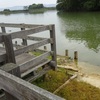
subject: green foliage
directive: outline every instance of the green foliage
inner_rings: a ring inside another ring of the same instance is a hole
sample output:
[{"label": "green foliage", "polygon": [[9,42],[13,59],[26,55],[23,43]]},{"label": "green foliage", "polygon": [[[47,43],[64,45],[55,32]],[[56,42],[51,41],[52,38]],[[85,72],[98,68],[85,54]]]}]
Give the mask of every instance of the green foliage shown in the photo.
[{"label": "green foliage", "polygon": [[11,11],[8,9],[4,9],[2,12],[5,14],[10,14]]},{"label": "green foliage", "polygon": [[33,4],[28,7],[29,10],[36,9],[44,8],[43,4]]},{"label": "green foliage", "polygon": [[49,91],[52,92],[53,92],[66,81],[67,81],[68,77],[67,75],[66,77],[66,70],[62,69],[59,69],[59,71],[49,71],[47,75],[46,76],[45,81],[42,80],[42,78],[40,78],[33,82],[33,84],[34,84]]},{"label": "green foliage", "polygon": [[[100,100],[100,89],[99,89],[88,84],[83,82],[79,82],[75,80],[74,80],[69,83],[57,93],[57,95],[62,97],[66,99],[67,100]],[[68,76],[66,74],[66,70],[62,68],[59,68],[58,71],[49,71],[45,79],[45,81],[42,80],[42,78],[40,78],[33,82],[33,84],[34,84],[51,92],[53,92],[60,86],[68,80]]]},{"label": "green foliage", "polygon": [[95,11],[100,10],[100,0],[58,0],[57,3],[58,3],[56,7],[58,9],[56,10],[69,11]]},{"label": "green foliage", "polygon": [[57,95],[61,95],[59,96],[66,98],[68,100],[99,100],[100,98],[99,99],[100,95],[100,90],[86,83],[82,82],[78,82],[74,80],[75,81],[73,81],[68,84],[67,85],[67,86],[58,92]]}]

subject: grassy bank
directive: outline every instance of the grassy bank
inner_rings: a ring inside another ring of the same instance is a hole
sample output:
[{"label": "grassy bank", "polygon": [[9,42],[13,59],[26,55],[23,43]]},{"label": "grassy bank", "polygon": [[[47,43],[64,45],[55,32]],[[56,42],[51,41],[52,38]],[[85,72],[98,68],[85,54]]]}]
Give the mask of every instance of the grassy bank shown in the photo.
[{"label": "grassy bank", "polygon": [[[83,82],[78,82],[77,80],[73,80],[57,93],[57,95],[62,97],[68,100],[100,100],[100,89],[99,89],[88,84]],[[69,77],[66,73],[66,69],[60,68],[56,71],[49,71],[45,79],[45,81],[42,80],[42,78],[37,79],[35,82],[31,82],[34,84],[51,92],[53,92],[60,86],[67,81]]]},{"label": "grassy bank", "polygon": [[14,10],[4,11],[0,11],[0,14],[10,14],[23,13],[32,13],[30,14],[34,13],[32,14],[37,13],[44,13],[46,11],[51,10],[55,10],[57,8],[52,7],[50,8],[44,8],[31,10]]}]

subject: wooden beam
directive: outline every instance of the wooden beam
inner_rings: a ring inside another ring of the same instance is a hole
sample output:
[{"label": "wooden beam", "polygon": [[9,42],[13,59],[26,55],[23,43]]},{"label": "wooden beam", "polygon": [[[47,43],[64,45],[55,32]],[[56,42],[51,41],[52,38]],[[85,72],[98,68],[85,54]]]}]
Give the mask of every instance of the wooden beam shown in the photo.
[{"label": "wooden beam", "polygon": [[52,28],[48,25],[44,26],[40,26],[29,30],[25,30],[17,32],[10,33],[12,37],[12,39],[17,38],[23,37],[24,38],[28,36],[26,35],[29,35],[40,32],[48,30],[50,30]]},{"label": "wooden beam", "polygon": [[2,33],[6,33],[6,31],[5,26],[3,27],[1,27]]},{"label": "wooden beam", "polygon": [[47,67],[46,67],[39,72],[34,76],[32,76],[32,77],[27,79],[27,81],[31,82],[34,81],[39,78],[46,74],[50,69],[51,71],[51,67],[49,66]]},{"label": "wooden beam", "polygon": [[[20,69],[19,66],[15,65],[17,64],[10,63],[8,63],[6,64],[1,67],[0,68],[0,69],[5,71],[18,77],[21,77]],[[18,100],[18,99],[9,93],[10,92],[4,91],[5,92],[6,100]]]},{"label": "wooden beam", "polygon": [[[23,43],[23,45],[27,46],[27,40],[26,39],[22,39]],[[21,28],[21,30],[25,30],[25,28]]]},{"label": "wooden beam", "polygon": [[15,63],[16,63],[14,52],[13,47],[11,36],[10,34],[7,34],[3,35],[3,38],[5,46],[7,58],[7,63],[12,63],[10,62]]},{"label": "wooden beam", "polygon": [[39,68],[44,65],[49,63],[51,60],[46,60],[45,62],[41,62],[41,64],[35,65],[37,66],[30,68],[32,69],[29,69],[25,72],[21,74],[21,77],[25,77],[25,76]]},{"label": "wooden beam", "polygon": [[0,69],[5,71],[18,77],[21,77],[20,70],[19,66],[13,63],[8,63],[0,67]]},{"label": "wooden beam", "polygon": [[29,36],[25,39],[37,41],[40,41],[48,38],[37,37]]},{"label": "wooden beam", "polygon": [[0,70],[0,87],[6,91],[10,94],[17,98],[17,99],[22,100],[66,100],[53,94],[34,85],[30,84],[30,83],[23,80],[17,77],[6,72],[2,70]]},{"label": "wooden beam", "polygon": [[47,57],[51,55],[51,52],[47,52],[43,54],[34,58],[23,63],[19,65],[21,70],[23,70],[23,72],[27,71],[29,69],[28,66],[33,66],[33,67],[41,63],[38,62],[44,61],[42,60],[47,59]]},{"label": "wooden beam", "polygon": [[2,34],[0,34],[0,43],[4,42],[3,41]]},{"label": "wooden beam", "polygon": [[15,54],[16,56],[23,53],[28,52],[33,50],[46,44],[51,43],[51,40],[50,39],[46,39],[41,41],[40,41],[34,44],[32,44],[28,46],[21,48],[17,50],[15,50]]},{"label": "wooden beam", "polygon": [[20,24],[8,23],[0,23],[0,27],[8,27],[21,28],[34,28],[35,27],[42,26],[44,25],[40,25],[30,24],[23,24],[25,23]]},{"label": "wooden beam", "polygon": [[52,29],[50,31],[50,38],[54,39],[53,40],[53,43],[51,45],[51,51],[55,51],[54,52],[52,56],[52,60],[55,61],[55,66],[56,64],[55,68],[55,70],[57,66],[57,62],[56,49],[56,42],[55,29],[55,25],[51,25]]}]

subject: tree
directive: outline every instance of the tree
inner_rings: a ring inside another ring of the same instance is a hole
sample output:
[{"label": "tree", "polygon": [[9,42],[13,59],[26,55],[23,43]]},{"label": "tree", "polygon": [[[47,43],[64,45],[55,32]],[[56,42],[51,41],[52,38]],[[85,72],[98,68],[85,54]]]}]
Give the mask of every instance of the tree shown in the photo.
[{"label": "tree", "polygon": [[57,10],[68,11],[95,11],[100,10],[100,0],[57,0],[57,7],[56,5]]},{"label": "tree", "polygon": [[28,9],[31,10],[33,9],[37,9],[44,8],[43,4],[31,4],[33,5],[29,5]]}]

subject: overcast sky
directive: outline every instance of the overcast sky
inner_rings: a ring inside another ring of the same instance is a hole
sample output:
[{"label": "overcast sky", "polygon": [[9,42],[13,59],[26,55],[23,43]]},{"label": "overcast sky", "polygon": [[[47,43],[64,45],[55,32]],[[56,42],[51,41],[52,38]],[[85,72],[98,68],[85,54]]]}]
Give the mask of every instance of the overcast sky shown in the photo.
[{"label": "overcast sky", "polygon": [[49,4],[56,4],[56,1],[58,0],[0,0],[0,8],[10,7],[15,6],[20,6],[29,5],[34,3],[38,3]]}]

